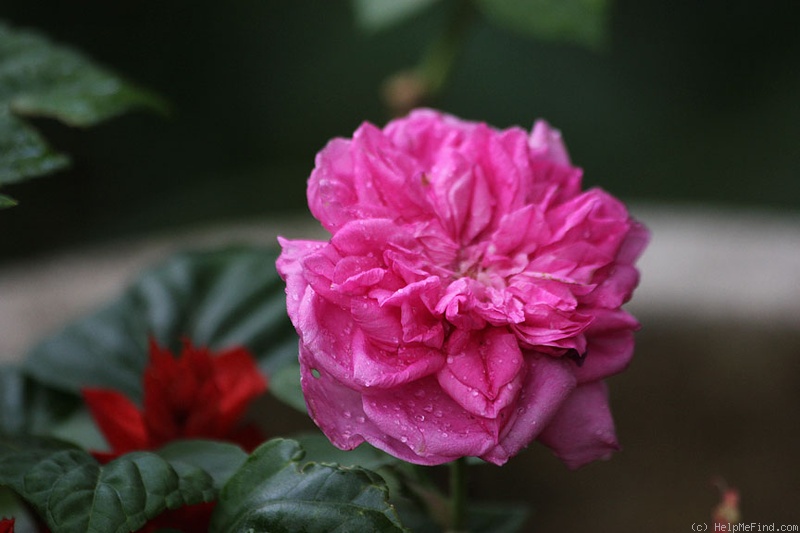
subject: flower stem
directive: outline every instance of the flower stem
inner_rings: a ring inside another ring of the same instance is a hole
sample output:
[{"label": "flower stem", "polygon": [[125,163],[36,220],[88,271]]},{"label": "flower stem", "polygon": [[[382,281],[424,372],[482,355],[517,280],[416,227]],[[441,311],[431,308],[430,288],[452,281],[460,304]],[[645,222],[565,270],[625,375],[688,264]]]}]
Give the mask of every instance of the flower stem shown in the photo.
[{"label": "flower stem", "polygon": [[462,457],[450,463],[450,524],[449,533],[455,533],[466,532],[467,474],[467,466],[466,459]]},{"label": "flower stem", "polygon": [[469,28],[474,18],[474,7],[471,2],[459,1],[451,16],[445,29],[432,44],[425,55],[419,67],[420,74],[427,82],[429,97],[437,96],[443,88],[452,71],[457,57],[464,45]]}]

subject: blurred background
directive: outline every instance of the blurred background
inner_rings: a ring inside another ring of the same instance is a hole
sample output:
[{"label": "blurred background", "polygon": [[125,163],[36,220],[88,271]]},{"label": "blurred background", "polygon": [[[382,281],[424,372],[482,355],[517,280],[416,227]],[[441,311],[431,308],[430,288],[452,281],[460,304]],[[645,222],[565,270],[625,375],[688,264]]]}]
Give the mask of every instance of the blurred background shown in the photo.
[{"label": "blurred background", "polygon": [[[131,113],[88,130],[77,130],[43,118],[34,122],[54,146],[73,156],[70,169],[2,189],[21,203],[0,213],[0,287],[28,301],[39,282],[25,274],[54,276],[67,249],[87,250],[58,281],[79,284],[91,273],[106,272],[116,282],[152,257],[147,239],[208,227],[243,224],[251,228],[269,219],[269,241],[277,231],[297,235],[308,229],[304,187],[316,153],[333,136],[348,136],[364,119],[382,125],[394,114],[386,99],[386,80],[419,64],[456,16],[464,17],[447,81],[426,103],[454,114],[503,128],[544,118],[562,131],[574,163],[584,168],[586,186],[599,185],[627,202],[654,231],[654,242],[642,262],[644,282],[633,304],[644,325],[633,367],[611,381],[612,400],[624,451],[611,461],[570,473],[538,445],[501,469],[482,467],[470,487],[474,497],[518,499],[531,505],[530,531],[688,531],[693,522],[708,521],[719,496],[711,481],[719,475],[741,490],[744,522],[800,523],[800,463],[794,449],[800,438],[800,43],[800,2],[740,0],[648,2],[620,0],[607,4],[605,36],[590,44],[568,35],[530,34],[486,16],[485,9],[463,14],[464,0],[419,1],[421,8],[385,27],[358,20],[354,2],[245,0],[205,1],[3,0],[0,18],[17,27],[36,28],[57,42],[69,44],[131,80],[160,94],[169,102],[170,114]],[[121,263],[95,250],[111,244]],[[287,229],[285,221],[304,221]]]}]

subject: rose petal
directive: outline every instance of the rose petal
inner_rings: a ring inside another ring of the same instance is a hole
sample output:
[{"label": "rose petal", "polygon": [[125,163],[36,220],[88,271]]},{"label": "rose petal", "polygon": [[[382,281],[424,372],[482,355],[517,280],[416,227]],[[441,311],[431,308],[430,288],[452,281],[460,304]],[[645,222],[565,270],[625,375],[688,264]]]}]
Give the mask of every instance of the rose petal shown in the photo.
[{"label": "rose petal", "polygon": [[599,381],[578,386],[565,402],[554,418],[539,437],[540,441],[551,449],[569,468],[574,469],[599,459],[608,459],[613,452],[620,449],[618,443],[608,403],[607,387],[604,382]]},{"label": "rose petal", "polygon": [[276,263],[276,267],[279,274],[286,282],[287,306],[287,312],[294,323],[297,319],[299,303],[308,285],[304,275],[303,259],[317,252],[328,244],[322,242],[314,241],[288,240],[278,236],[282,251]]},{"label": "rose petal", "polygon": [[368,418],[378,431],[372,434],[364,434],[365,439],[375,446],[404,460],[415,464],[434,465],[449,462],[460,457],[481,455],[496,442],[498,423],[475,416],[464,409],[443,392],[433,376],[399,387],[372,392],[364,395],[363,408]]},{"label": "rose petal", "polygon": [[361,331],[356,331],[353,335],[352,351],[353,365],[353,380],[361,386],[367,388],[386,388],[398,386],[434,373],[444,365],[444,357],[440,352],[424,347],[402,346],[397,350],[389,352],[381,349],[371,343]]},{"label": "rose petal", "polygon": [[485,460],[500,466],[525,447],[545,429],[575,388],[575,378],[569,365],[566,361],[541,355],[527,355],[525,359],[527,368],[526,377],[523,383],[518,402],[509,408],[507,424],[500,436],[499,443],[480,457]]},{"label": "rose petal", "polygon": [[566,166],[570,165],[570,161],[567,150],[562,138],[560,131],[552,127],[544,120],[537,120],[533,126],[529,141],[529,145],[534,157],[551,161]]},{"label": "rose petal", "polygon": [[632,359],[634,348],[634,331],[639,328],[639,323],[633,317],[623,310],[599,312],[596,319],[587,331],[587,346],[586,353],[581,366],[574,370],[579,383],[585,383],[602,379],[621,372],[626,369]]},{"label": "rose petal", "polygon": [[455,331],[448,340],[446,364],[437,375],[440,384],[452,399],[469,412],[485,418],[497,418],[501,410],[516,400],[524,377],[524,364],[521,351],[515,336],[496,327],[481,332]]}]

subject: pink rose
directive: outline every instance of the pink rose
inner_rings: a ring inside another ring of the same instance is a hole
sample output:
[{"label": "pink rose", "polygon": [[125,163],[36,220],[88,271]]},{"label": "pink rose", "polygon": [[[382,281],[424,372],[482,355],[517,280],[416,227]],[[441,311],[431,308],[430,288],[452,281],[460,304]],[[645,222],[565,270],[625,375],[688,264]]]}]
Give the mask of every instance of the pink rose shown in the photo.
[{"label": "pink rose", "polygon": [[280,240],[283,250],[276,267],[287,284],[287,311],[300,336],[302,385],[310,415],[335,446],[350,450],[364,441],[411,463],[434,465],[471,455],[501,465],[535,439],[547,445],[571,468],[608,456],[618,447],[603,379],[624,369],[631,359],[637,321],[620,307],[631,295],[640,275],[633,264],[649,240],[647,230],[629,216],[623,204],[600,189],[581,191],[581,170],[571,165],[559,133],[540,120],[530,133],[516,127],[501,131],[430,110],[418,110],[379,129],[365,122],[350,139],[334,139],[319,153],[307,186],[310,211],[332,235],[330,242]]}]

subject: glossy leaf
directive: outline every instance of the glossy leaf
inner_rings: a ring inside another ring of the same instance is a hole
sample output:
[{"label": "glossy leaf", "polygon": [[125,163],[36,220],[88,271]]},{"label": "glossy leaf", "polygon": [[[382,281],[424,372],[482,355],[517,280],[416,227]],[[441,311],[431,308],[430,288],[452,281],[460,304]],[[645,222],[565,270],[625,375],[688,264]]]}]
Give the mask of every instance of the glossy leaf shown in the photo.
[{"label": "glossy leaf", "polygon": [[514,31],[518,31],[539,39],[571,42],[592,47],[599,47],[605,44],[608,37],[608,22],[611,0],[476,0],[478,6],[489,19],[501,26]]},{"label": "glossy leaf", "polygon": [[31,31],[15,29],[0,21],[0,184],[7,184],[51,172],[66,165],[69,158],[51,149],[41,136],[19,117],[36,116],[54,118],[72,126],[90,126],[136,107],[163,108],[163,103],[155,96],[124,81],[119,77],[97,66],[77,52],[65,46],[53,44],[40,34]]},{"label": "glossy leaf", "polygon": [[357,24],[363,29],[369,31],[379,31],[400,23],[434,4],[438,0],[352,0],[353,7]]},{"label": "glossy leaf", "polygon": [[404,530],[394,509],[388,502],[388,491],[382,478],[369,470],[314,463],[302,464],[303,452],[297,442],[275,438],[257,449],[243,466],[228,482],[221,492],[212,520],[210,531],[217,533],[230,533],[246,531],[303,531],[307,533],[341,531],[395,532]]},{"label": "glossy leaf", "polygon": [[377,470],[382,467],[400,463],[400,460],[365,443],[350,451],[341,450],[332,445],[328,439],[322,433],[307,433],[292,437],[301,445],[305,453],[304,458],[309,461],[336,464],[346,467],[360,467],[372,470]]},{"label": "glossy leaf", "polygon": [[114,302],[69,326],[33,349],[24,362],[25,371],[47,385],[74,393],[87,386],[115,389],[134,400],[141,399],[141,377],[148,358],[147,337],[153,335],[159,343],[179,353],[182,338],[189,338],[196,346],[207,346],[214,351],[243,345],[258,359],[260,368],[270,374],[297,360],[296,335],[286,315],[284,285],[275,270],[276,253],[273,249],[238,247],[220,250],[180,253],[144,273]]},{"label": "glossy leaf", "polygon": [[212,478],[215,489],[220,489],[241,466],[246,460],[248,456],[241,448],[233,444],[223,442],[207,440],[186,440],[182,441],[175,441],[160,449],[156,454],[173,463],[182,462],[201,466]]},{"label": "glossy leaf", "polygon": [[103,466],[85,451],[58,440],[32,437],[12,439],[0,436],[0,485],[10,486],[22,499],[27,501],[55,532],[119,533],[137,530],[164,510],[213,500],[217,494],[214,477],[200,466],[185,458],[168,460],[155,453],[137,452],[125,455]]}]

